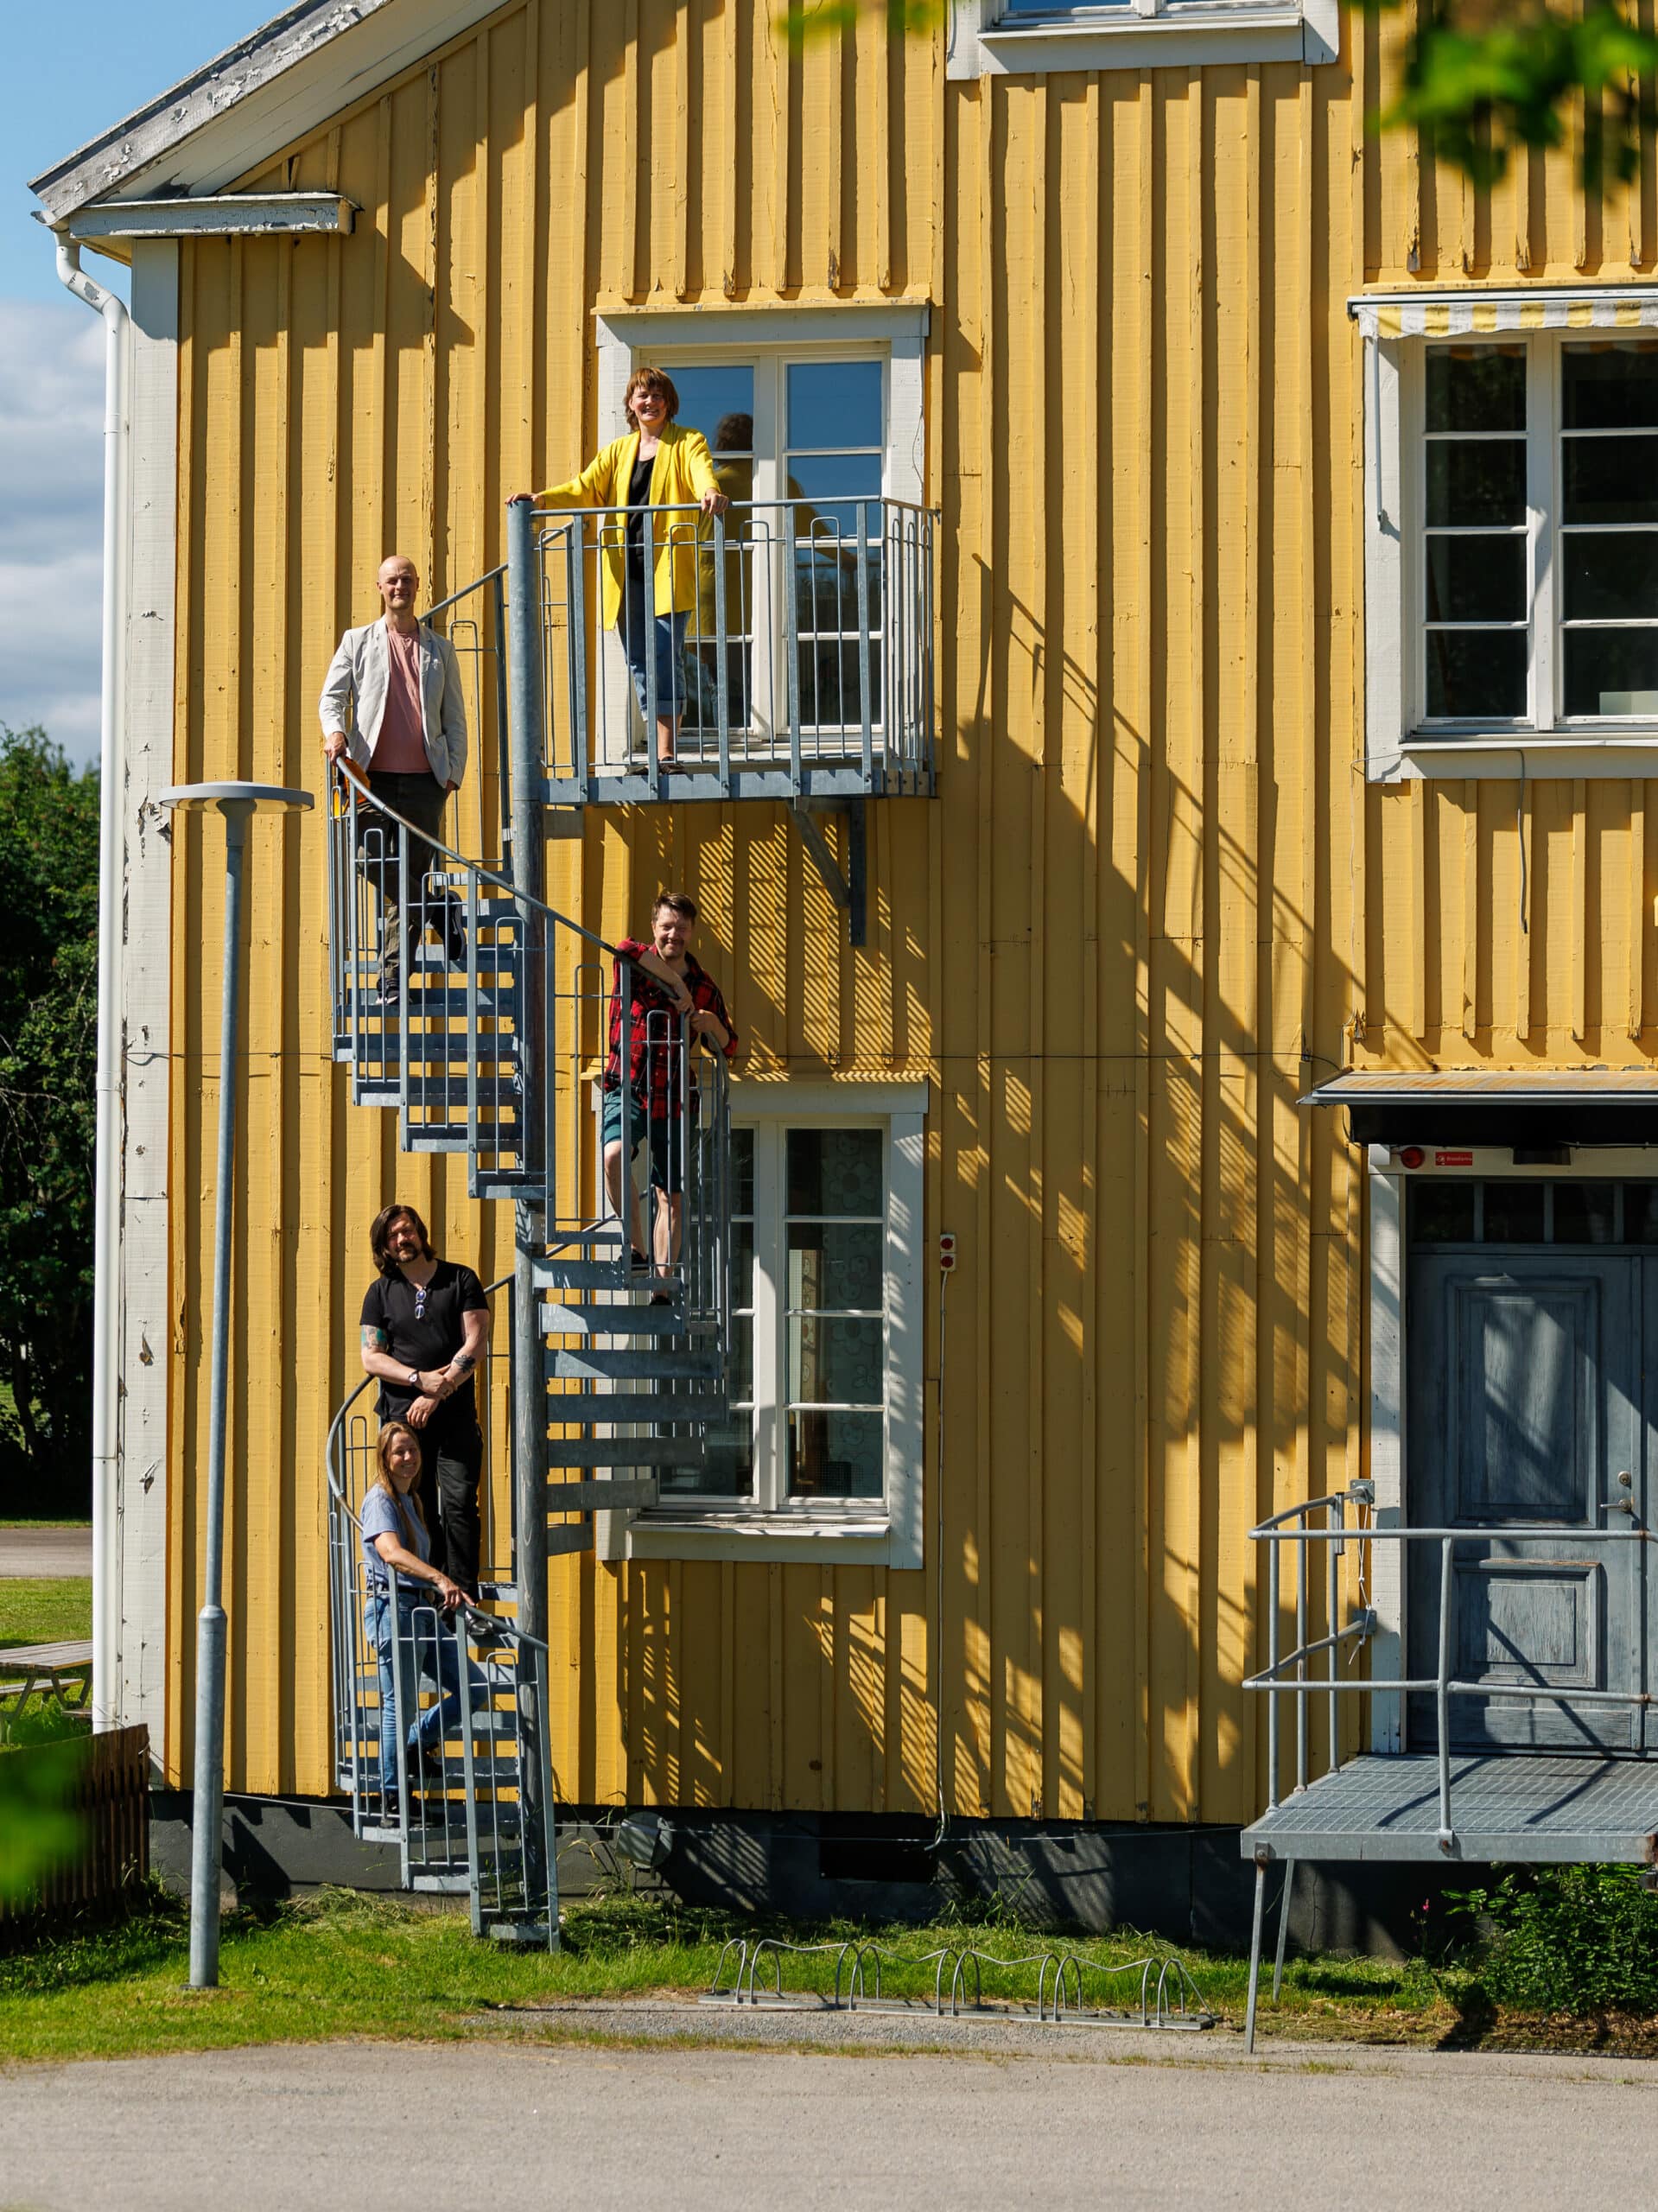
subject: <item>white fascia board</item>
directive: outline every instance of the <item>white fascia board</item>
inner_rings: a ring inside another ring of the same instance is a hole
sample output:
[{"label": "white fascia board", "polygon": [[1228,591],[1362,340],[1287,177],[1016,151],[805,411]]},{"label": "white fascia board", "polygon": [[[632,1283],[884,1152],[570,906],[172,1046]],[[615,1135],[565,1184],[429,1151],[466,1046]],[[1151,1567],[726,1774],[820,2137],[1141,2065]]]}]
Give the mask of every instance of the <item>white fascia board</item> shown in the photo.
[{"label": "white fascia board", "polygon": [[307,0],[29,182],[54,226],[96,200],[219,192],[500,9],[503,0]]},{"label": "white fascia board", "polygon": [[338,193],[212,194],[180,199],[104,201],[81,210],[69,220],[69,235],[78,242],[175,238],[188,236],[232,236],[282,233],[348,233],[353,228],[357,205]]}]

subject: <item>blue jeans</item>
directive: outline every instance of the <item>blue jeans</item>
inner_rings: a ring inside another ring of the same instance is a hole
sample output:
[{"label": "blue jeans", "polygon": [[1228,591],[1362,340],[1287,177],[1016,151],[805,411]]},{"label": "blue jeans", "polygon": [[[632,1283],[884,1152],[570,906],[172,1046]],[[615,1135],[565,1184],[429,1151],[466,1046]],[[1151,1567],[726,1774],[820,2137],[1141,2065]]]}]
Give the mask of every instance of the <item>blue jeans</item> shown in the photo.
[{"label": "blue jeans", "polygon": [[625,587],[622,618],[617,627],[643,719],[649,724],[651,717],[647,696],[646,656],[647,627],[653,630],[657,718],[677,721],[686,709],[686,688],[681,667],[683,644],[689,617],[689,611],[649,615],[643,575],[637,580],[630,573]]},{"label": "blue jeans", "polygon": [[[408,1750],[430,1749],[454,1728],[461,1710],[458,1654],[465,1630],[457,1633],[430,1599],[400,1584],[397,1608],[397,1630],[412,1674],[423,1680],[437,1681],[443,1694],[439,1704],[428,1709],[408,1731]],[[380,1774],[383,1801],[395,1796],[397,1784],[397,1687],[392,1641],[392,1610],[388,1590],[370,1586],[366,1611],[368,1633],[377,1652],[380,1698]],[[478,1666],[468,1661],[468,1672],[474,1707],[486,1703],[491,1692]]]}]

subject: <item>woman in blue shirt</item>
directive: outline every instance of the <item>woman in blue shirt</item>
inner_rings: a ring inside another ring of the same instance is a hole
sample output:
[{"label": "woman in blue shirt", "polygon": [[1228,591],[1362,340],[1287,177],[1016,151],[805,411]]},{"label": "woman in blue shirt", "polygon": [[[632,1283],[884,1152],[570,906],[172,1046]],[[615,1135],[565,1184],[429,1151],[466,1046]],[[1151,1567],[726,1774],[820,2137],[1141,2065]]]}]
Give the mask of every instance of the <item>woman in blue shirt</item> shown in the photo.
[{"label": "woman in blue shirt", "polygon": [[[422,1676],[440,1683],[441,1701],[417,1717],[406,1735],[411,1794],[427,1785],[441,1787],[441,1756],[433,1757],[460,1712],[458,1651],[466,1629],[458,1623],[453,1633],[439,1629],[436,1612],[450,1623],[468,1601],[460,1586],[430,1563],[431,1542],[416,1490],[422,1464],[420,1440],[408,1423],[391,1420],[381,1427],[377,1449],[379,1473],[365,1497],[359,1523],[367,1581],[367,1629],[378,1656],[380,1696],[380,1769],[383,1809],[388,1821],[400,1817],[397,1789],[397,1699],[393,1625]],[[481,1673],[473,1665],[469,1675],[476,1701],[486,1703],[489,1692]],[[388,1569],[397,1577],[395,1618]],[[416,1590],[422,1583],[435,1589],[435,1603]]]}]

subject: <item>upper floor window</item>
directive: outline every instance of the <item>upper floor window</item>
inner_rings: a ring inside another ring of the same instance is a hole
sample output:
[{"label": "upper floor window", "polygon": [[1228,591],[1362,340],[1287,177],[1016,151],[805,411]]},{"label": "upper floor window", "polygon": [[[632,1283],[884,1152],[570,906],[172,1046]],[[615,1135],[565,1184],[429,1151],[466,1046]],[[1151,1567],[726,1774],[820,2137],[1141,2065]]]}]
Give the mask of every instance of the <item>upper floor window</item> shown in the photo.
[{"label": "upper floor window", "polygon": [[1445,726],[1615,728],[1658,722],[1658,338],[1636,337],[1431,345],[1426,350],[1418,598],[1423,723]]},{"label": "upper floor window", "polygon": [[1658,333],[1624,321],[1614,302],[1503,297],[1485,307],[1476,293],[1391,308],[1361,302],[1369,333],[1366,388],[1366,746],[1370,775],[1439,774],[1526,773],[1653,773],[1640,756],[1658,750]]}]

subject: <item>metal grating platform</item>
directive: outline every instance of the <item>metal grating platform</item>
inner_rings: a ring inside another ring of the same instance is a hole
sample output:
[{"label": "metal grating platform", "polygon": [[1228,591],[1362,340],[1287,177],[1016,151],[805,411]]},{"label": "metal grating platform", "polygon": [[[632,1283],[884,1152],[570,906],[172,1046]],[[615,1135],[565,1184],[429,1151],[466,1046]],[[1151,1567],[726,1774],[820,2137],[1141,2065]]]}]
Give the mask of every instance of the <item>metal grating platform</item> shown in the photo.
[{"label": "metal grating platform", "polygon": [[1432,1755],[1363,1756],[1293,1795],[1242,1832],[1242,1855],[1296,1860],[1617,1862],[1658,1865],[1658,1761],[1503,1753],[1459,1757],[1452,1760],[1452,1840],[1443,1847],[1439,1837],[1439,1764]]}]

